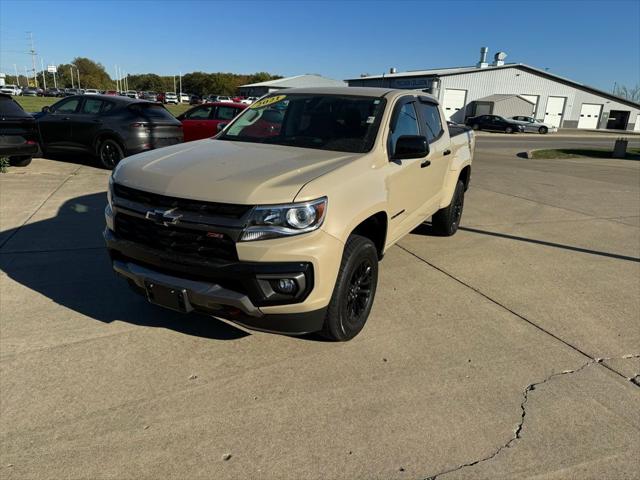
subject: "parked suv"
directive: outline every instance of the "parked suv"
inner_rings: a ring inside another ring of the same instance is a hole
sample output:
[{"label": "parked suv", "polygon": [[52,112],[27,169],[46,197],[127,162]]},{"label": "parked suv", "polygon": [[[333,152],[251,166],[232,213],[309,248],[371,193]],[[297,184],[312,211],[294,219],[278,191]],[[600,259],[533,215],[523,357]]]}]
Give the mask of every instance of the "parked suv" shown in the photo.
[{"label": "parked suv", "polygon": [[64,98],[50,107],[43,107],[42,113],[36,114],[42,149],[45,153],[61,151],[85,151],[96,155],[102,167],[112,169],[122,158],[136,153],[183,142],[182,125],[161,105],[120,96],[94,95],[77,95]]},{"label": "parked suv", "polygon": [[8,157],[11,164],[15,166],[26,166],[32,161],[32,156],[38,152],[37,133],[33,116],[25,112],[20,105],[7,94],[0,93],[0,126],[2,129],[0,136],[0,157]]},{"label": "parked suv", "polygon": [[434,234],[454,235],[461,220],[465,192],[469,185],[474,139],[472,130],[460,127],[452,138],[437,100],[418,91],[345,87],[337,88],[292,89],[260,99],[229,123],[216,138],[201,140],[131,157],[121,162],[110,177],[105,236],[114,269],[151,302],[181,312],[199,311],[257,329],[295,334],[319,331],[332,340],[349,340],[363,328],[373,304],[378,281],[378,262],[391,246],[431,216]]}]

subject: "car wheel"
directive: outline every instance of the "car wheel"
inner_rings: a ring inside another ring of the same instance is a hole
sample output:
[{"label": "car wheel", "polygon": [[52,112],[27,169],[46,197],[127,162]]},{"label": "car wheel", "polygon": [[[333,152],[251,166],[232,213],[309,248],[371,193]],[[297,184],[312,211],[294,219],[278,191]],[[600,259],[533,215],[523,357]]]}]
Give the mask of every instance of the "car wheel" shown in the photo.
[{"label": "car wheel", "polygon": [[548,132],[548,128],[543,126],[539,128],[539,133],[542,134],[547,134]]},{"label": "car wheel", "polygon": [[453,236],[458,230],[462,214],[464,203],[464,183],[460,180],[458,180],[450,205],[448,207],[441,209],[432,216],[432,228],[434,233],[441,236]]},{"label": "car wheel", "polygon": [[505,129],[505,133],[509,134],[513,133],[513,129],[512,127],[508,127]]},{"label": "car wheel", "polygon": [[28,166],[31,162],[33,157],[29,156],[13,156],[9,158],[10,165],[18,167],[24,167]]},{"label": "car wheel", "polygon": [[473,124],[472,127],[473,130],[479,130],[480,128],[481,127],[477,124]]},{"label": "car wheel", "polygon": [[105,139],[99,143],[97,154],[100,164],[103,168],[111,170],[124,158],[124,152],[119,143],[112,139]]},{"label": "car wheel", "polygon": [[321,334],[328,339],[335,341],[347,341],[356,336],[363,328],[367,320],[373,304],[377,285],[378,271],[378,257],[376,247],[370,239],[357,235],[351,235],[346,243],[340,268]]}]

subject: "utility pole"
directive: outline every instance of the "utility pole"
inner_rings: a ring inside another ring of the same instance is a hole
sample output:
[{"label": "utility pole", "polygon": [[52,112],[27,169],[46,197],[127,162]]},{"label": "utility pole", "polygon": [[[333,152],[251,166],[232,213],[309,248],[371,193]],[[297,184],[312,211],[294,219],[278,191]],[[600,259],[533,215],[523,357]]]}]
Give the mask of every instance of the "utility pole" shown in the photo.
[{"label": "utility pole", "polygon": [[117,65],[115,65],[115,83],[116,91],[119,91],[118,80]]},{"label": "utility pole", "polygon": [[56,70],[53,72],[54,86],[57,90],[57,78],[56,80],[57,67]]},{"label": "utility pole", "polygon": [[26,83],[27,88],[29,85],[29,79],[27,67],[25,65],[24,70],[25,68]]},{"label": "utility pole", "polygon": [[69,68],[70,72],[71,80],[72,84],[72,88],[76,88],[74,86],[74,81],[72,65],[70,64]]},{"label": "utility pole", "polygon": [[182,103],[182,89],[181,76],[181,72],[179,72],[179,97],[178,99],[179,103]]},{"label": "utility pole", "polygon": [[76,65],[77,76],[78,84],[78,88],[81,89],[80,82],[80,76],[79,69]]},{"label": "utility pole", "polygon": [[33,75],[34,79],[35,86],[37,89],[38,85],[37,77],[36,64],[36,52],[34,48],[33,37],[33,36],[32,32],[27,32],[29,33],[30,41],[30,48],[31,46],[29,53],[31,54],[32,60]]},{"label": "utility pole", "polygon": [[15,63],[14,66],[16,77],[16,85],[20,87],[19,78],[17,66]]},{"label": "utility pole", "polygon": [[46,84],[46,79],[45,75],[44,62],[41,56],[41,65],[43,82],[43,86],[45,90],[47,89]]}]

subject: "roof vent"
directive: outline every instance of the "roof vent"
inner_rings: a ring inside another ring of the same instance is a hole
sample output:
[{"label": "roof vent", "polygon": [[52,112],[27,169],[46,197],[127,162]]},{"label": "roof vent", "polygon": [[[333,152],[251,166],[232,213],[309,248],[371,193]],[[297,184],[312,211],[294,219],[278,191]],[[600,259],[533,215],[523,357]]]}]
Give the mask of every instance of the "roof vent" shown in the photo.
[{"label": "roof vent", "polygon": [[395,67],[391,67],[389,70],[390,75],[391,74],[393,74],[397,73],[397,69]]},{"label": "roof vent", "polygon": [[494,57],[494,61],[493,66],[501,66],[505,64],[504,60],[506,59],[507,55],[505,52],[499,51],[501,52],[496,53]]},{"label": "roof vent", "polygon": [[475,65],[479,68],[484,68],[488,67],[487,58],[488,50],[490,50],[486,47],[482,47],[480,50],[480,59],[477,65]]}]

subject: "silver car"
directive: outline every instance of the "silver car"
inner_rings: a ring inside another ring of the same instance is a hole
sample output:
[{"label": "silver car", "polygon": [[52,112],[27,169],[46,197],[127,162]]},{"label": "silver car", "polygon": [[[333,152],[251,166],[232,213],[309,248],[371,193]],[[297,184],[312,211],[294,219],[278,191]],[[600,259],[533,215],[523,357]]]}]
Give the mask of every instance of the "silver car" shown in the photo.
[{"label": "silver car", "polygon": [[510,118],[517,122],[523,124],[525,132],[545,134],[548,133],[554,133],[558,130],[555,126],[541,122],[532,117],[524,116],[515,116]]}]

